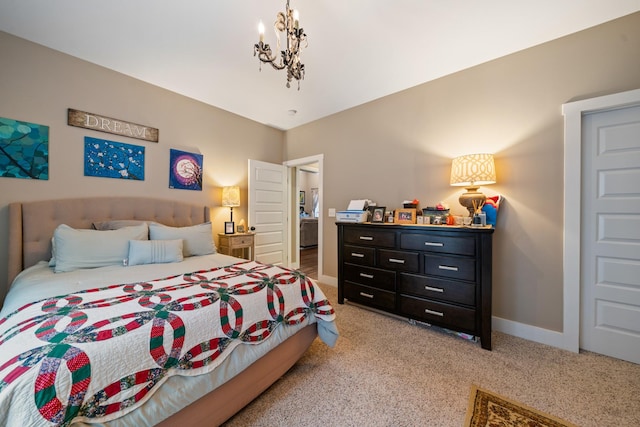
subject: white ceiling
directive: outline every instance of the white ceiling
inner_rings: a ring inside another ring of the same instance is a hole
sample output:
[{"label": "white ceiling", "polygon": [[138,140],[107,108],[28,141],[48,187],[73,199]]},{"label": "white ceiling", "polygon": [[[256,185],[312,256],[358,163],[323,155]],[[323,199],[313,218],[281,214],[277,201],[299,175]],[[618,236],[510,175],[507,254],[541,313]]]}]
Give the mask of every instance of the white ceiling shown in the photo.
[{"label": "white ceiling", "polygon": [[[277,12],[284,10],[285,0],[0,0],[0,30],[4,31],[271,126],[286,130],[413,86],[640,10],[639,0],[291,0],[291,7],[299,10],[301,24],[308,36],[309,46],[301,54],[307,73],[299,91],[296,84],[286,89],[286,71],[277,71],[265,64],[259,73],[259,61],[253,54],[253,46],[257,41],[257,24],[261,19],[267,28],[264,41],[275,47],[275,37],[271,29]],[[298,110],[292,116],[288,110]]]}]

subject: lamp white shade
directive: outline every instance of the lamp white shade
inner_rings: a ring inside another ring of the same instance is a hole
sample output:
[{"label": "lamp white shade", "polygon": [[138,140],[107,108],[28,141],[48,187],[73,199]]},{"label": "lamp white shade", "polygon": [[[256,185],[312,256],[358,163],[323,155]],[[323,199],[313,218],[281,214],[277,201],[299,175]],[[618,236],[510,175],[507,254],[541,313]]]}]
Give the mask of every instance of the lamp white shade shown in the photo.
[{"label": "lamp white shade", "polygon": [[451,169],[450,186],[476,187],[482,185],[492,184],[496,182],[496,176],[494,159],[492,154],[486,154],[473,154],[460,156],[453,159]]},{"label": "lamp white shade", "polygon": [[222,206],[227,207],[236,207],[240,206],[240,191],[239,186],[229,186],[223,187],[222,194]]}]

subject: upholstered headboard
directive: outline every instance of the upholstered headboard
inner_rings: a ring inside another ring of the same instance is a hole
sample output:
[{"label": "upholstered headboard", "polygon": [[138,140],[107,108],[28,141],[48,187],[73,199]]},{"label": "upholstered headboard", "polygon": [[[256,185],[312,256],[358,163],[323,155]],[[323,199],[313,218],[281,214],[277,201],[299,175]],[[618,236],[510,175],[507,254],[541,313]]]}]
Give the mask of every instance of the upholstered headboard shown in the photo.
[{"label": "upholstered headboard", "polygon": [[9,229],[8,284],[11,284],[16,275],[24,269],[42,260],[48,260],[51,256],[51,238],[56,227],[62,223],[78,229],[90,229],[94,221],[129,219],[153,221],[172,226],[188,226],[202,223],[210,220],[209,207],[168,200],[132,197],[98,197],[94,198],[63,199],[9,204]]}]

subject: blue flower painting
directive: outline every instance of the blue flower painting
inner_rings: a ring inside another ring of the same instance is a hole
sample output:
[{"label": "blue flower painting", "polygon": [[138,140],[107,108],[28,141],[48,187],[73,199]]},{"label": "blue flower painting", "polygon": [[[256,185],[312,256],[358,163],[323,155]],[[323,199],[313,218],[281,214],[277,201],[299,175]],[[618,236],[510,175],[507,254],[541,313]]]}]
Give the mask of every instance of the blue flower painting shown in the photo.
[{"label": "blue flower painting", "polygon": [[115,142],[106,140],[89,137],[85,137],[84,164],[84,176],[90,176],[136,180],[144,180],[145,161],[145,148],[141,146]]},{"label": "blue flower painting", "polygon": [[49,180],[49,127],[42,125],[19,121],[6,118],[0,118],[0,177],[6,177],[45,180]]},{"label": "blue flower painting", "polygon": [[202,191],[203,155],[196,153],[191,153],[174,149],[170,149],[170,156],[169,188],[195,190]]}]

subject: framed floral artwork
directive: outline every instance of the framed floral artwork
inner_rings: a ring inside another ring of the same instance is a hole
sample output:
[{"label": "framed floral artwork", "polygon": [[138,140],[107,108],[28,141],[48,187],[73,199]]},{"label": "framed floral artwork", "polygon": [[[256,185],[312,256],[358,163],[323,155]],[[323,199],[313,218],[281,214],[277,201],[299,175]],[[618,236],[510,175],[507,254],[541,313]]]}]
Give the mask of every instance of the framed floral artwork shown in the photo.
[{"label": "framed floral artwork", "polygon": [[145,180],[145,147],[89,137],[85,137],[84,152],[84,175],[89,176],[124,179],[131,180]]}]

